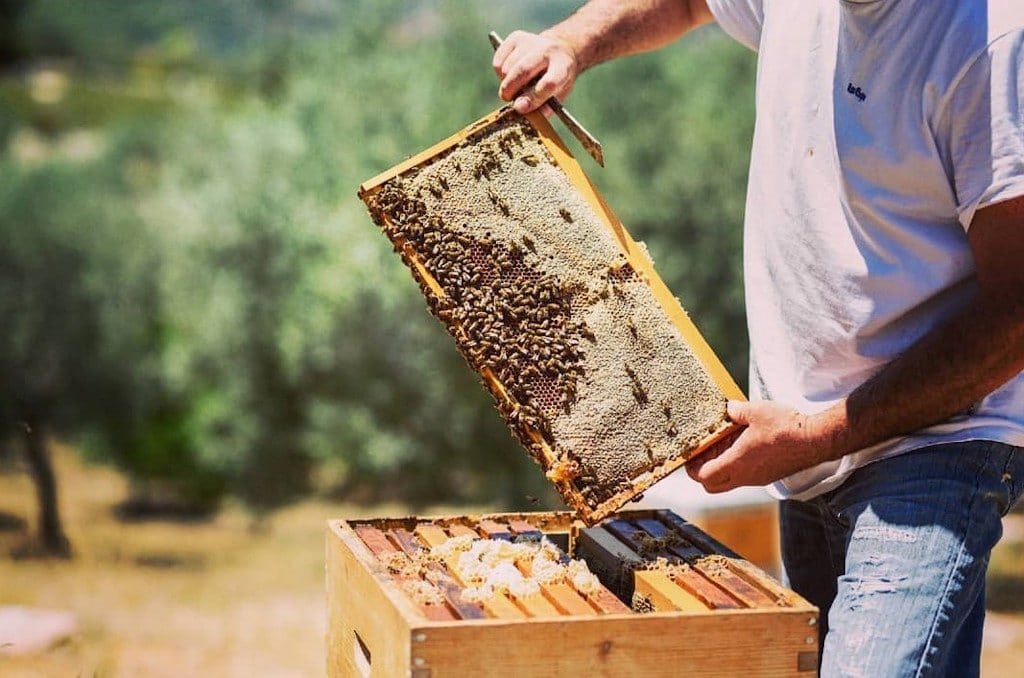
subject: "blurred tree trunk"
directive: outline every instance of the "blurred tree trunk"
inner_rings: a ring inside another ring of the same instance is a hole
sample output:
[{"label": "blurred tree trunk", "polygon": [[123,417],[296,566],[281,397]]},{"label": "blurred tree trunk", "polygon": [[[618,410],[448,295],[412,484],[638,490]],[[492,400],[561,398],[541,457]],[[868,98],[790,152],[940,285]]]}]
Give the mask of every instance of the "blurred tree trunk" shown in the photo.
[{"label": "blurred tree trunk", "polygon": [[0,70],[4,70],[19,63],[26,55],[18,24],[21,15],[28,5],[27,0],[4,0],[0,5]]},{"label": "blurred tree trunk", "polygon": [[24,423],[24,448],[28,465],[36,487],[38,506],[38,527],[40,544],[45,554],[62,558],[70,558],[72,554],[70,543],[63,530],[59,513],[56,479],[49,451],[49,447],[45,434],[38,421],[29,420]]}]

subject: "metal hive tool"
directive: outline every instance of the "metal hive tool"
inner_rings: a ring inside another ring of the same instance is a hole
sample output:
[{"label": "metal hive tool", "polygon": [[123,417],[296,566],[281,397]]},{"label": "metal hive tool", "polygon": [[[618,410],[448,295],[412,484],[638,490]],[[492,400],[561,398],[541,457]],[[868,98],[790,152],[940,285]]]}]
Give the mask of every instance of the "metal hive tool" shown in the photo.
[{"label": "metal hive tool", "polygon": [[358,193],[419,284],[432,312],[448,330],[468,364],[479,373],[506,422],[581,519],[592,525],[697,454],[725,444],[737,429],[726,417],[725,400],[744,396],[656,272],[645,248],[631,239],[546,120],[539,113],[523,117],[506,107],[489,115],[437,145],[363,184]]}]

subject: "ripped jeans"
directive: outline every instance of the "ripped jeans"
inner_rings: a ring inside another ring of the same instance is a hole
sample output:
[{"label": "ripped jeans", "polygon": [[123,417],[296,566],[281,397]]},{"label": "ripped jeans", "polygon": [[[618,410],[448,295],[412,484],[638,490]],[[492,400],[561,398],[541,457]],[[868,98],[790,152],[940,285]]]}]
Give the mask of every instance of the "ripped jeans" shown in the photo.
[{"label": "ripped jeans", "polygon": [[841,487],[807,501],[783,500],[780,511],[783,562],[790,586],[821,609],[822,676],[978,676],[985,609],[985,576],[991,550],[1002,535],[1001,519],[1024,490],[1024,449],[984,440],[964,443],[936,445],[870,464],[856,471]]}]

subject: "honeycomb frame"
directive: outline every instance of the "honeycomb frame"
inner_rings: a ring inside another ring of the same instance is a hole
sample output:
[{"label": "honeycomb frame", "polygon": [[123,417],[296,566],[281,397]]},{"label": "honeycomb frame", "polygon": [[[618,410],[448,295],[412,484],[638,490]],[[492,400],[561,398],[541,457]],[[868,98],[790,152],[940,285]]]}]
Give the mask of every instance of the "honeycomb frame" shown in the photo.
[{"label": "honeycomb frame", "polygon": [[523,117],[506,107],[493,112],[440,143],[360,185],[359,195],[418,283],[432,313],[444,324],[470,367],[478,373],[513,434],[542,467],[564,501],[589,525],[603,519],[696,455],[728,445],[739,429],[725,415],[726,399],[744,399],[742,392],[657,273],[645,247],[632,239],[544,117],[536,113]]}]

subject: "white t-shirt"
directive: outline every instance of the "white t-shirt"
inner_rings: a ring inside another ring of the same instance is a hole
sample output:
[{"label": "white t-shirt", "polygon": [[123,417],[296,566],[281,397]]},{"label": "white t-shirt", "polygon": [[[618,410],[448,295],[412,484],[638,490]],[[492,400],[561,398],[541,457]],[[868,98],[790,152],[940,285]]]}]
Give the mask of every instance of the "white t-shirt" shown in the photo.
[{"label": "white t-shirt", "polygon": [[[976,290],[974,266],[966,234],[976,209],[1024,194],[1024,30],[1024,0],[707,0],[718,22],[735,39],[759,53],[756,96],[757,111],[746,209],[744,255],[747,312],[751,338],[751,397],[778,401],[810,414],[836,403],[934,327],[969,304]],[[776,496],[806,499],[838,486],[852,471],[868,462],[936,443],[981,439],[1024,445],[1024,376],[1023,372],[966,412],[942,423],[805,470],[774,484]]]}]

